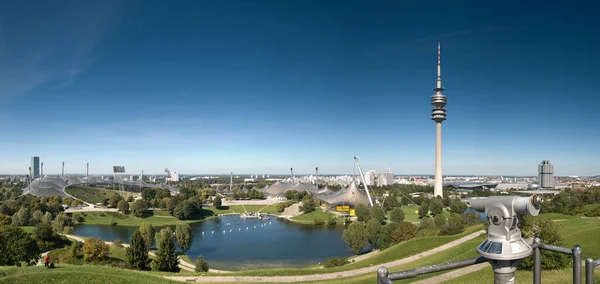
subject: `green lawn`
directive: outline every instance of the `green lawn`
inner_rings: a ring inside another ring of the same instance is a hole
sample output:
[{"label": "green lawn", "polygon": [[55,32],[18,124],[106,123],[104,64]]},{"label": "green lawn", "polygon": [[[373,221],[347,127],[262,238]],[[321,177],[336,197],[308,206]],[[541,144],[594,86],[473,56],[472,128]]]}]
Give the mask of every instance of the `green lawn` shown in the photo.
[{"label": "green lawn", "polygon": [[131,271],[105,266],[81,265],[61,265],[54,269],[49,269],[42,266],[16,268],[18,267],[0,267],[0,283],[27,284],[33,284],[37,283],[42,284],[52,283],[71,284],[79,284],[84,283],[89,284],[124,283],[139,284],[181,283],[172,281],[144,272]]},{"label": "green lawn", "polygon": [[150,211],[151,216],[143,218],[136,217],[131,214],[126,215],[118,212],[91,212],[77,213],[82,215],[84,219],[83,224],[90,224],[109,225],[111,221],[117,222],[117,226],[138,226],[143,222],[151,224],[154,226],[159,226],[174,225],[178,223],[194,223],[216,215],[210,210],[203,210],[203,215],[194,220],[179,220],[176,218],[171,216],[165,211]]},{"label": "green lawn", "polygon": [[294,217],[290,219],[295,222],[307,224],[313,224],[315,219],[319,221],[323,221],[326,222],[333,217],[335,217],[335,215],[331,213],[325,212],[318,208],[317,209],[309,213],[304,213]]},{"label": "green lawn", "polygon": [[[460,284],[464,283],[475,284],[486,284],[494,282],[493,275],[494,275],[490,268],[486,268],[442,283],[453,284]],[[559,283],[572,283],[572,267],[559,270],[542,271],[542,283],[558,284]],[[515,277],[516,283],[532,283],[533,275],[532,271],[525,271],[517,270]],[[595,279],[594,283],[600,283],[600,273],[596,272],[594,279]],[[585,282],[585,273],[582,273],[583,282]]]},{"label": "green lawn", "polygon": [[453,236],[420,237],[398,244],[376,254],[371,257],[364,260],[348,264],[340,267],[323,269],[306,268],[300,269],[289,268],[281,269],[249,270],[231,273],[230,275],[259,276],[278,276],[301,275],[313,274],[330,273],[344,271],[376,265],[400,259],[426,251],[458,239],[482,229],[482,226],[474,226],[466,229],[463,233]]},{"label": "green lawn", "polygon": [[404,205],[406,206],[401,206],[401,208],[403,211],[405,215],[405,221],[410,222],[420,222],[419,216],[418,213],[414,213],[417,211],[418,211],[418,206],[412,205]]},{"label": "green lawn", "polygon": [[546,213],[542,214],[539,214],[538,217],[541,218],[553,220],[558,220],[573,219],[577,218],[576,216],[558,213]]},{"label": "green lawn", "polygon": [[72,186],[65,189],[66,192],[74,196],[75,197],[91,204],[102,203],[105,198],[109,198],[116,194],[118,194],[126,198],[130,195],[136,196],[140,193],[132,193],[124,191],[120,191],[88,187],[78,187]]}]

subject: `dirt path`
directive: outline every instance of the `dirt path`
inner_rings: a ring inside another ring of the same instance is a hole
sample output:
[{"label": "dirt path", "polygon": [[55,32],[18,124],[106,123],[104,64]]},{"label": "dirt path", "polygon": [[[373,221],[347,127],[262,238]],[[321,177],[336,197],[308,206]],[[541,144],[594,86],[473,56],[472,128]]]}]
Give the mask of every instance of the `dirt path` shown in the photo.
[{"label": "dirt path", "polygon": [[299,208],[300,204],[299,203],[295,203],[285,208],[284,212],[280,215],[280,217],[287,218],[291,218],[301,214],[301,212]]},{"label": "dirt path", "polygon": [[165,278],[178,281],[191,282],[278,282],[293,282],[318,281],[356,276],[371,273],[375,276],[377,269],[383,265],[389,268],[406,264],[435,254],[451,248],[480,236],[485,231],[481,230],[454,241],[416,255],[378,265],[351,270],[334,273],[315,274],[311,275],[285,276],[201,276],[197,277],[173,276],[165,276]]}]

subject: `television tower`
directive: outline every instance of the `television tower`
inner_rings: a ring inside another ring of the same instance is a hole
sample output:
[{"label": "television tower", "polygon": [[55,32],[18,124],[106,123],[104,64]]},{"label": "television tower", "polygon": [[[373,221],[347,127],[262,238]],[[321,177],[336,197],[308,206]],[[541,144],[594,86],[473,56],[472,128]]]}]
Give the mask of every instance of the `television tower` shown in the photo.
[{"label": "television tower", "polygon": [[446,118],[446,110],[444,107],[447,102],[446,96],[442,94],[443,89],[441,78],[441,46],[438,42],[437,65],[437,81],[436,88],[432,89],[436,92],[431,98],[431,104],[436,107],[432,109],[432,119],[436,124],[436,140],[435,173],[434,192],[434,196],[438,196],[443,197],[443,189],[442,166],[442,123]]}]

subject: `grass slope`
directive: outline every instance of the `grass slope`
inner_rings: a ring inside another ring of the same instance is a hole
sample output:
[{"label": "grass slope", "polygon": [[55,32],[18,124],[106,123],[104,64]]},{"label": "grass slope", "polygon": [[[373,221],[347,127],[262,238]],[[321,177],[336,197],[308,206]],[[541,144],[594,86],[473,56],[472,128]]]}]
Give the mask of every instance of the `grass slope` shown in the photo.
[{"label": "grass slope", "polygon": [[331,213],[325,212],[318,208],[317,209],[309,213],[304,213],[294,217],[290,219],[296,222],[308,224],[313,224],[315,219],[319,221],[323,221],[326,222],[333,217],[335,217],[335,215]]},{"label": "grass slope", "polygon": [[126,198],[130,195],[136,196],[138,194],[122,191],[110,190],[106,189],[87,187],[78,187],[72,186],[65,189],[65,191],[73,196],[91,204],[102,203],[105,198],[109,198],[117,194],[118,194]]},{"label": "grass slope", "polygon": [[193,220],[179,220],[176,218],[171,216],[165,211],[151,211],[150,216],[142,218],[135,217],[131,214],[126,215],[118,212],[89,212],[81,213],[84,219],[82,224],[89,224],[108,225],[112,221],[116,222],[118,226],[138,226],[143,222],[151,224],[154,226],[159,226],[174,225],[178,223],[191,223],[198,222],[207,218],[213,217],[216,215],[211,210],[203,210],[203,215]]},{"label": "grass slope", "polygon": [[124,283],[139,284],[180,283],[180,282],[171,281],[145,272],[141,272],[125,270],[104,266],[82,265],[59,265],[54,269],[48,269],[42,266],[36,267],[24,267],[20,268],[14,267],[0,267],[0,283],[9,283],[18,284],[22,283],[33,284],[37,283],[44,284],[50,283],[73,284],[79,284],[84,283],[89,284]]}]

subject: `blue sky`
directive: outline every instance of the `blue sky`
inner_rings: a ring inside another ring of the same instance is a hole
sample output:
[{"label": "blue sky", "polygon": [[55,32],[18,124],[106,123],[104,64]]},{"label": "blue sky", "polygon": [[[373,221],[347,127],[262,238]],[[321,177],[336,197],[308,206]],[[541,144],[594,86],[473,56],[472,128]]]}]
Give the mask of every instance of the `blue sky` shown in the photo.
[{"label": "blue sky", "polygon": [[309,173],[318,165],[323,173],[353,173],[353,156],[358,156],[364,168],[382,171],[387,167],[400,174],[434,173],[435,125],[430,119],[430,101],[436,77],[436,44],[442,42],[442,78],[448,100],[448,120],[443,123],[443,174],[536,175],[537,165],[543,158],[554,162],[556,175],[591,175],[600,173],[600,150],[596,146],[600,133],[594,125],[597,111],[599,67],[596,13],[600,8],[598,1],[551,2],[426,1],[95,1],[3,1],[0,5],[0,126],[4,135],[0,142],[0,173],[26,173],[31,155],[40,155],[47,173],[58,173],[64,160],[67,172],[83,173],[87,161],[94,173],[108,173],[113,165],[125,165],[127,172],[161,173],[164,166],[182,173],[287,173],[290,167],[301,173]]}]

